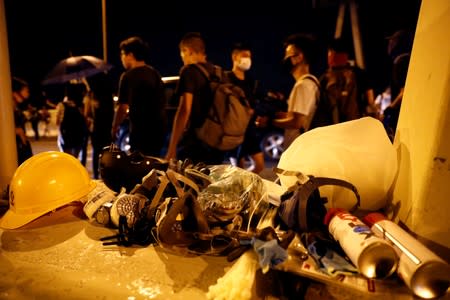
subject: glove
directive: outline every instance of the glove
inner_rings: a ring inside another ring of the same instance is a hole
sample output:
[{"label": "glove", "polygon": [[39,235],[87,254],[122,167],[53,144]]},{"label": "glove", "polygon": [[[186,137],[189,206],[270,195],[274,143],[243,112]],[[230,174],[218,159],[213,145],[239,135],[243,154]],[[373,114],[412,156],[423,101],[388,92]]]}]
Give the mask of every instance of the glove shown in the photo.
[{"label": "glove", "polygon": [[263,274],[267,273],[269,269],[285,261],[288,257],[287,251],[279,245],[276,239],[273,239],[269,241],[264,241],[254,238],[253,237],[252,244],[254,249],[258,256],[259,264],[262,269]]}]

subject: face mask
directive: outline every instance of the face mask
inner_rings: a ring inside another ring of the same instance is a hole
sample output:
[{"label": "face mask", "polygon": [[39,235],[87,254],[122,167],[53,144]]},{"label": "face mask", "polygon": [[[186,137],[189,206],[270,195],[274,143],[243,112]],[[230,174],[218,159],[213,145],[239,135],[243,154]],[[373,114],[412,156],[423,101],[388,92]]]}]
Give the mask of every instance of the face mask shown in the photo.
[{"label": "face mask", "polygon": [[289,73],[291,73],[292,70],[294,66],[291,60],[292,55],[288,57],[282,60],[282,66],[283,70]]},{"label": "face mask", "polygon": [[251,58],[247,57],[241,57],[237,66],[240,70],[245,71],[249,70],[251,66]]}]

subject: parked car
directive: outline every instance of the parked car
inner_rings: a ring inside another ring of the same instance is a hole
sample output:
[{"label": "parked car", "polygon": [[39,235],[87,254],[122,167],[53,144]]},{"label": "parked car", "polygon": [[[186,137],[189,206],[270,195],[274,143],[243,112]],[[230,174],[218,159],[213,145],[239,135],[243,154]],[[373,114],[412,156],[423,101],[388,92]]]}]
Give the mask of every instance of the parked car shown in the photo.
[{"label": "parked car", "polygon": [[[260,128],[258,134],[261,135],[261,147],[263,150],[266,160],[272,161],[278,161],[283,153],[283,140],[284,142],[283,130],[270,124],[275,112],[284,110],[286,104],[284,100],[279,98],[275,93],[268,93],[267,95],[257,102],[256,113],[263,116],[266,116],[269,120],[267,127]],[[175,90],[179,79],[179,76],[162,77],[165,87],[166,98],[168,99],[167,110],[169,121],[169,127],[171,127],[178,105],[178,98],[175,94]],[[125,120],[121,126],[116,143],[120,148],[122,150],[126,152],[130,150],[129,141],[129,137],[128,120]],[[250,170],[254,167],[254,163],[249,156],[245,168]],[[232,156],[229,160],[234,163]],[[167,138],[166,147],[168,143],[169,135]],[[163,148],[163,153],[165,152]]]},{"label": "parked car", "polygon": [[257,115],[266,117],[268,119],[266,127],[260,128],[260,133],[262,137],[261,142],[261,147],[263,150],[266,160],[278,161],[283,153],[284,131],[283,129],[273,126],[272,123],[276,113],[281,111],[285,111],[287,107],[287,104],[282,94],[270,91],[263,97],[257,101],[256,110]]}]

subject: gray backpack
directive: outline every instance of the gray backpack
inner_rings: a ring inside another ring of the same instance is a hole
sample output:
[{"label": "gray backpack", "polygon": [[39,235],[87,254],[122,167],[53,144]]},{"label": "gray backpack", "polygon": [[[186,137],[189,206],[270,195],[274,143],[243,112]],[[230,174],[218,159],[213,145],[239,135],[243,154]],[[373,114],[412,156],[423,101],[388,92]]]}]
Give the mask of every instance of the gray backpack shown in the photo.
[{"label": "gray backpack", "polygon": [[215,66],[214,74],[210,74],[202,64],[195,64],[208,79],[213,97],[212,103],[205,120],[201,127],[196,129],[196,134],[199,139],[211,147],[217,149],[224,151],[232,150],[239,146],[243,142],[246,130],[253,113],[253,111],[247,99],[243,90],[238,86],[227,81],[220,66]]}]

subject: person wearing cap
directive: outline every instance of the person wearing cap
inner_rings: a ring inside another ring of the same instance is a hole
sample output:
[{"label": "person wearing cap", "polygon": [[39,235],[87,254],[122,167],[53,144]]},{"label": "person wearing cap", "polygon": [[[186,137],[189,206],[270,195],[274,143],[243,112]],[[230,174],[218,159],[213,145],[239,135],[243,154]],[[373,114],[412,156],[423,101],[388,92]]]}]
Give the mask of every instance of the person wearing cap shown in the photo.
[{"label": "person wearing cap", "polygon": [[315,39],[308,35],[299,33],[288,36],[284,44],[285,55],[283,61],[283,68],[293,76],[296,81],[290,93],[288,100],[288,110],[284,113],[278,113],[272,124],[276,126],[285,129],[284,140],[284,149],[287,149],[294,140],[302,133],[309,130],[317,105],[320,94],[318,79],[310,73],[310,64],[313,60]]},{"label": "person wearing cap", "polygon": [[364,70],[352,64],[350,60],[350,51],[342,38],[335,38],[328,44],[327,51],[327,59],[328,67],[324,74],[320,77],[321,86],[326,90],[327,97],[331,97],[330,101],[337,104],[338,112],[338,118],[337,123],[353,120],[367,115],[371,115],[375,112],[374,101],[374,92],[372,87],[369,82],[367,74]]}]

